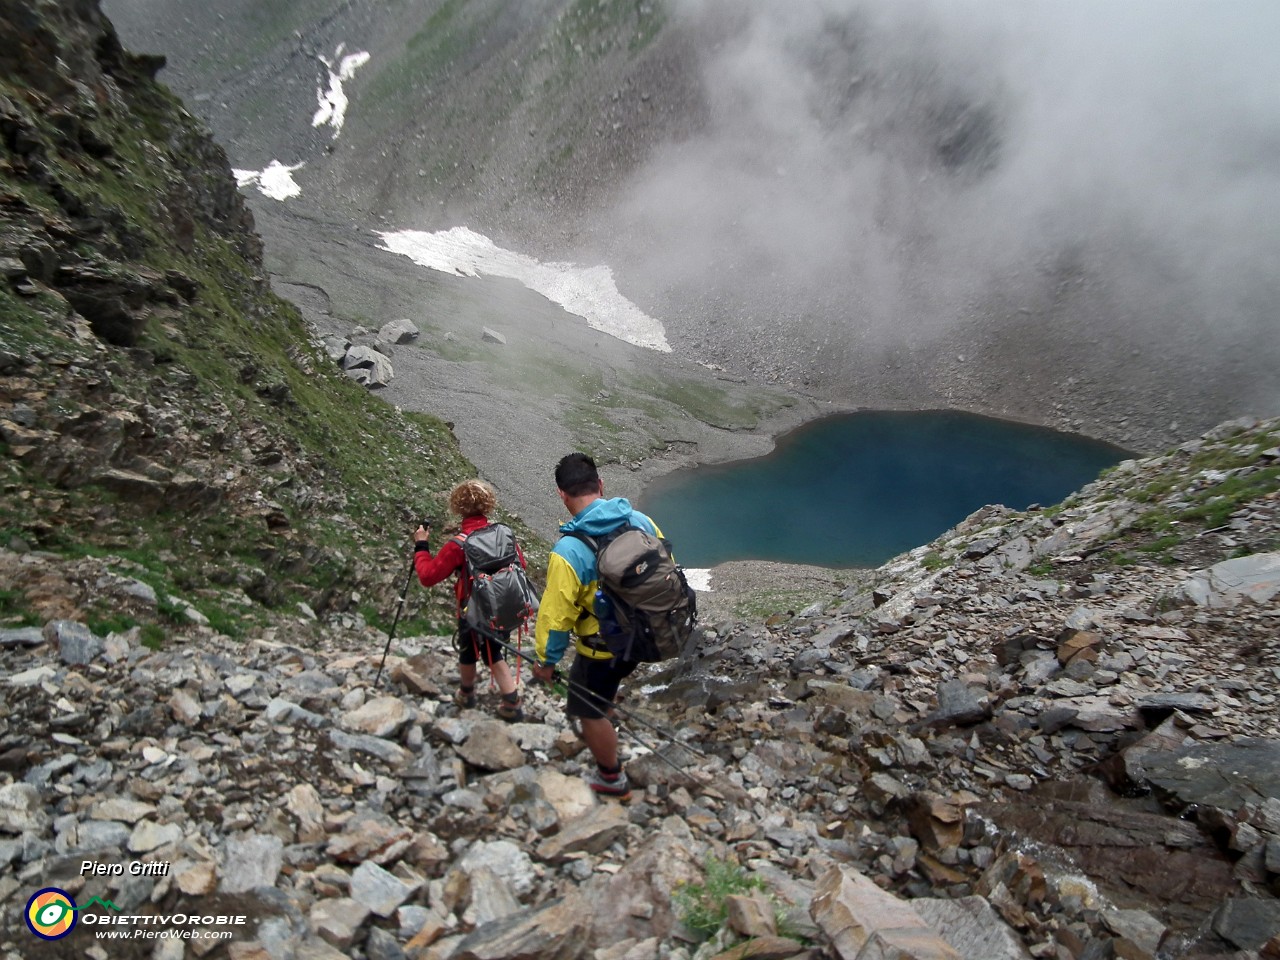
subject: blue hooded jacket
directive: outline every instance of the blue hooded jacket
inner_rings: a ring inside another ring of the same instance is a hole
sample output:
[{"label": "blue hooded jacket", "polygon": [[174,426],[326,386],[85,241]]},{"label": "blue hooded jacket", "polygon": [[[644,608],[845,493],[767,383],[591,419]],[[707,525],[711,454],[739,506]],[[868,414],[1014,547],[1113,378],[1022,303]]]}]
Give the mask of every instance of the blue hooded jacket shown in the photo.
[{"label": "blue hooded jacket", "polygon": [[[579,638],[574,648],[580,656],[606,660],[611,654],[583,643],[581,638],[594,638],[599,632],[599,624],[595,616],[594,602],[598,576],[595,554],[589,546],[573,536],[562,536],[549,555],[546,587],[540,603],[535,632],[535,654],[540,663],[553,665],[563,659],[571,634]],[[633,509],[627,498],[601,498],[591,502],[578,514],[559,528],[561,535],[580,532],[592,537],[602,536],[629,524],[660,537],[662,533],[649,517]]]}]

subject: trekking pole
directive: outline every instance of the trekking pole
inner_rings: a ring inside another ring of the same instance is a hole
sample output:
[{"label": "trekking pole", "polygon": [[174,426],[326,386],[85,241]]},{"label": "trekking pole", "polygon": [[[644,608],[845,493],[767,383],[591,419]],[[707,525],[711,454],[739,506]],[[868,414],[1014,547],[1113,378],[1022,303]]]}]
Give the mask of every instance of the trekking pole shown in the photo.
[{"label": "trekking pole", "polygon": [[404,608],[409,587],[415,572],[414,554],[411,553],[408,573],[405,580],[403,588],[400,594],[396,611],[389,633],[388,638],[374,683],[374,687],[378,684],[401,614]]},{"label": "trekking pole", "polygon": [[[566,678],[565,682],[573,690],[587,697],[604,708],[617,710],[624,717],[648,728],[677,748],[686,750],[704,760],[710,759],[703,753],[690,745],[678,741],[670,733],[586,688]],[[513,652],[534,666],[540,666],[536,658],[497,638],[492,638],[501,646]]]}]

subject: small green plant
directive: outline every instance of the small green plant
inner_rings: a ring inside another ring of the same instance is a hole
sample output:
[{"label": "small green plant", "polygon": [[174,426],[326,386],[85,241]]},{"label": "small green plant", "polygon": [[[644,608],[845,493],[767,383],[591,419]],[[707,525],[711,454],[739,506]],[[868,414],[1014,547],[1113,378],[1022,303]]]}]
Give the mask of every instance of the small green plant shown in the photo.
[{"label": "small green plant", "polygon": [[1034,562],[1026,568],[1026,573],[1031,576],[1040,578],[1045,577],[1049,577],[1053,572],[1053,565],[1051,561],[1046,559],[1042,559]]},{"label": "small green plant", "polygon": [[220,607],[214,607],[200,611],[209,622],[210,627],[223,635],[236,639],[244,638],[246,631],[246,625],[243,619],[235,614]]},{"label": "small green plant", "polygon": [[766,889],[764,882],[758,877],[749,876],[743,867],[733,862],[710,857],[704,862],[705,882],[681,885],[674,891],[674,899],[680,920],[689,930],[705,940],[714,934],[726,922],[728,910],[726,902],[728,897]]},{"label": "small green plant", "polygon": [[190,623],[185,607],[171,600],[167,596],[161,595],[157,601],[157,610],[160,615],[174,624],[180,625]]},{"label": "small green plant", "polygon": [[106,617],[89,619],[86,624],[95,635],[104,637],[112,633],[122,633],[138,625],[137,621],[131,617],[120,614],[112,614]]},{"label": "small green plant", "polygon": [[947,566],[949,562],[945,556],[937,551],[930,551],[921,559],[921,566],[926,570],[932,572]]},{"label": "small green plant", "polygon": [[17,628],[41,625],[41,621],[29,608],[26,601],[25,595],[18,591],[0,590],[0,626]]},{"label": "small green plant", "polygon": [[163,648],[166,638],[166,632],[160,625],[152,623],[142,625],[140,632],[140,644],[149,650],[157,651]]}]

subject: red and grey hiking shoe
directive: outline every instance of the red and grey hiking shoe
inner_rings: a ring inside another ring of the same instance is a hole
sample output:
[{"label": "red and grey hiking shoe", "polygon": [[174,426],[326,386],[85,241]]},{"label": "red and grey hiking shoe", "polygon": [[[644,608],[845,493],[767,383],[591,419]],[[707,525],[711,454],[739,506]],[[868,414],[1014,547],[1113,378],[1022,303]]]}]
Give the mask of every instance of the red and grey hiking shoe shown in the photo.
[{"label": "red and grey hiking shoe", "polygon": [[615,774],[608,774],[598,768],[587,773],[584,778],[592,790],[599,795],[623,801],[630,799],[631,793],[628,780],[625,773],[621,770]]},{"label": "red and grey hiking shoe", "polygon": [[524,717],[524,713],[518,699],[514,701],[509,700],[504,696],[496,709],[496,713],[499,718],[508,723],[513,723],[520,722]]}]

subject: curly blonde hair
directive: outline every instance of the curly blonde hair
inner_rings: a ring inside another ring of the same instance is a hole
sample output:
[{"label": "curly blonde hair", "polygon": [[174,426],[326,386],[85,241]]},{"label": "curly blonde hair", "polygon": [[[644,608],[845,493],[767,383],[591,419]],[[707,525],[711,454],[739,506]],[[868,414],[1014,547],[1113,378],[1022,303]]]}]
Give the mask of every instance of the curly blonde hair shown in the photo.
[{"label": "curly blonde hair", "polygon": [[497,505],[496,494],[490,485],[480,479],[470,479],[457,484],[449,495],[449,510],[460,518],[487,514]]}]

